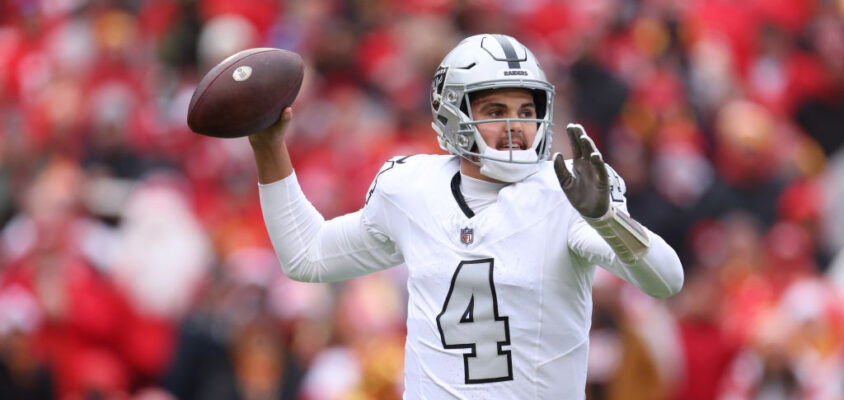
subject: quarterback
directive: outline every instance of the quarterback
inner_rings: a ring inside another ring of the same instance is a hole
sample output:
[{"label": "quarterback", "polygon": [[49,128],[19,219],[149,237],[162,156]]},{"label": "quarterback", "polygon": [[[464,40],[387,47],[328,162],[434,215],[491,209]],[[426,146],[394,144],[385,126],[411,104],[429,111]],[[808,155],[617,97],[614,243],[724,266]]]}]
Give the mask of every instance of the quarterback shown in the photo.
[{"label": "quarterback", "polygon": [[284,132],[293,112],[286,108],[278,124],[249,137],[257,163],[260,199],[266,226],[284,272],[293,279],[309,282],[333,282],[352,278],[404,263],[410,272],[407,283],[409,295],[405,365],[405,399],[584,399],[592,308],[592,281],[598,265],[652,296],[662,298],[678,293],[683,283],[683,270],[674,249],[627,214],[624,181],[608,166],[580,125],[570,124],[566,129],[574,157],[570,160],[550,153],[554,90],[532,52],[511,36],[486,34],[463,39],[445,58],[433,76],[431,107],[439,145],[451,154],[398,156],[386,162],[371,184],[361,210],[327,221],[303,196],[284,143]]}]

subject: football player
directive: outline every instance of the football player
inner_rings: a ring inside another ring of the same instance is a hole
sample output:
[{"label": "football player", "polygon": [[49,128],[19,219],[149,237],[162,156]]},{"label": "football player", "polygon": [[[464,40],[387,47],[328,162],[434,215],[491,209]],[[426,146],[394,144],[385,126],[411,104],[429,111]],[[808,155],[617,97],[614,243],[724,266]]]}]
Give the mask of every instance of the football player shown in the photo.
[{"label": "football player", "polygon": [[608,166],[580,125],[570,124],[566,129],[574,158],[565,162],[559,153],[549,160],[554,90],[532,52],[511,36],[484,34],[466,38],[447,55],[433,76],[432,99],[433,126],[440,144],[451,155],[411,155],[389,159],[374,179],[361,210],[326,222],[302,194],[284,143],[284,132],[293,114],[287,108],[276,125],[249,137],[257,163],[260,199],[266,225],[284,272],[293,279],[309,282],[333,282],[352,278],[404,263],[409,270],[405,381],[405,399],[584,399],[592,306],[591,287],[596,266],[600,266],[652,296],[662,298],[678,293],[683,283],[683,271],[677,255],[660,237],[627,216],[624,181]]}]

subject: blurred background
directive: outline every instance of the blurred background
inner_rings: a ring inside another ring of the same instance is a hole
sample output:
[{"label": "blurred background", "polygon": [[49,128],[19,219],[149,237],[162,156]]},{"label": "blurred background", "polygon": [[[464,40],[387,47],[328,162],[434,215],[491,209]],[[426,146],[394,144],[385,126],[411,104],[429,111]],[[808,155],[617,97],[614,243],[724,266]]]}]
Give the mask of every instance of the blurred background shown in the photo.
[{"label": "blurred background", "polygon": [[226,56],[248,47],[277,47],[299,52],[307,62],[305,82],[295,105],[289,143],[297,173],[307,196],[327,218],[357,210],[379,166],[393,155],[438,152],[428,104],[431,75],[442,58],[462,37],[486,31],[514,35],[535,52],[557,90],[555,150],[568,152],[561,126],[580,121],[625,181],[631,214],[665,239],[680,253],[686,272],[685,289],[667,302],[653,300],[613,277],[598,273],[587,391],[588,399],[844,399],[844,0],[517,0],[250,0],[4,0],[0,2],[0,399],[297,399],[400,399],[406,298],[404,266],[335,285],[295,283],[282,276],[262,223],[251,151],[246,139],[224,140],[197,136],[186,127],[186,111],[192,92],[204,73]]}]

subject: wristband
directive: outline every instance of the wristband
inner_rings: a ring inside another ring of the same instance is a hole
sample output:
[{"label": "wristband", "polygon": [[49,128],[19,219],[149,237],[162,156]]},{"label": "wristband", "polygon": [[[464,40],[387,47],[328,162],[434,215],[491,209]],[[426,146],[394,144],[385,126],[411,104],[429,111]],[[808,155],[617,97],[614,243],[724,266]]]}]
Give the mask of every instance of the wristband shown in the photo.
[{"label": "wristband", "polygon": [[586,222],[595,229],[610,246],[622,262],[630,264],[635,262],[642,258],[647,251],[650,245],[650,240],[648,235],[644,228],[636,221],[622,211],[611,205],[606,213],[602,216],[598,218],[583,217]]}]

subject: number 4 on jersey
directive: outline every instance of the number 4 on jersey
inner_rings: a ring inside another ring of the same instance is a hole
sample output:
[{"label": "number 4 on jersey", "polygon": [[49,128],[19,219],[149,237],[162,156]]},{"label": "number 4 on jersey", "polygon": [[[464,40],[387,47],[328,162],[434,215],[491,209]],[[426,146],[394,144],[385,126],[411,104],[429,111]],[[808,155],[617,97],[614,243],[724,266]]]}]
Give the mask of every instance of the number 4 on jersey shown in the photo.
[{"label": "number 4 on jersey", "polygon": [[459,264],[452,279],[450,288],[441,313],[437,316],[437,323],[445,349],[471,349],[469,353],[464,354],[465,383],[470,384],[513,380],[511,351],[501,349],[510,344],[509,325],[508,317],[498,315],[498,307],[493,277],[493,259],[482,260],[464,261]]}]

